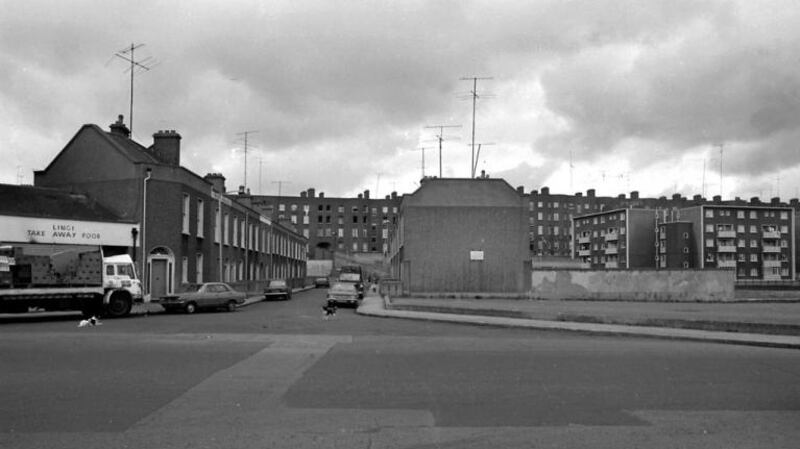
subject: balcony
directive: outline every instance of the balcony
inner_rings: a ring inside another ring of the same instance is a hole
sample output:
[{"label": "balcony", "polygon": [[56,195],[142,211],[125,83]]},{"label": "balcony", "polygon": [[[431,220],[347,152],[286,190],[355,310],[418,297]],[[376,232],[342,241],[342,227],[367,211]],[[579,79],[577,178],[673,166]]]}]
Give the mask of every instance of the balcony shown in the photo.
[{"label": "balcony", "polygon": [[766,239],[780,239],[782,234],[778,231],[764,231],[763,234],[763,238]]},{"label": "balcony", "polygon": [[718,260],[717,263],[717,267],[720,268],[736,268],[737,264],[736,260]]},{"label": "balcony", "polygon": [[717,248],[717,252],[720,253],[736,253],[737,247],[734,245],[727,244],[725,245],[719,245]]},{"label": "balcony", "polygon": [[618,254],[618,248],[616,247],[607,247],[605,250],[605,254],[609,255],[613,255]]},{"label": "balcony", "polygon": [[781,261],[779,260],[763,260],[763,268],[780,268],[781,266]]},{"label": "balcony", "polygon": [[615,232],[611,233],[607,233],[605,236],[605,240],[606,242],[611,241],[617,241],[619,237],[617,233]]},{"label": "balcony", "polygon": [[778,246],[763,246],[762,248],[762,252],[765,253],[780,253],[782,248]]},{"label": "balcony", "polygon": [[579,250],[578,252],[578,256],[581,257],[587,257],[591,255],[591,250]]},{"label": "balcony", "polygon": [[590,243],[590,237],[586,236],[587,237],[581,236],[579,237],[578,238],[578,243],[581,244],[586,244]]},{"label": "balcony", "polygon": [[735,238],[737,233],[733,230],[720,230],[718,231],[717,232],[717,237],[720,238]]},{"label": "balcony", "polygon": [[605,264],[605,268],[608,269],[619,269],[618,262],[606,262]]}]

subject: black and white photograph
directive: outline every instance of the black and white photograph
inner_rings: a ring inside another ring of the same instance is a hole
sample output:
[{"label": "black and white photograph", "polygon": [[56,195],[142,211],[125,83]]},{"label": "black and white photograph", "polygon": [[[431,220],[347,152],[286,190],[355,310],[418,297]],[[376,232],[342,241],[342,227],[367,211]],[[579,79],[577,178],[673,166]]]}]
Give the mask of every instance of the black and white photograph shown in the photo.
[{"label": "black and white photograph", "polygon": [[800,3],[787,0],[178,0],[108,1],[0,0],[0,447],[9,449],[206,448],[482,449],[487,448],[791,448],[800,440]]}]

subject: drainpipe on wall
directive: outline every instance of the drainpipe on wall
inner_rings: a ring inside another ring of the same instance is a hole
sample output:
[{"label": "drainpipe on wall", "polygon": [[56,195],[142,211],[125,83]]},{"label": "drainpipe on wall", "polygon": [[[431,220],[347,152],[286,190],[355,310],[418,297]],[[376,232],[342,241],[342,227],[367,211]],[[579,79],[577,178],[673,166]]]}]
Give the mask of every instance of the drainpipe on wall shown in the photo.
[{"label": "drainpipe on wall", "polygon": [[[147,187],[148,182],[151,178],[152,168],[146,168],[146,176],[143,180],[143,207],[142,211],[141,234],[142,239],[141,244],[142,258],[141,256],[142,266],[141,272],[144,281],[146,276],[147,251],[146,236],[146,219]],[[143,282],[143,297],[147,299],[149,294],[148,289],[150,283],[149,282]]]}]

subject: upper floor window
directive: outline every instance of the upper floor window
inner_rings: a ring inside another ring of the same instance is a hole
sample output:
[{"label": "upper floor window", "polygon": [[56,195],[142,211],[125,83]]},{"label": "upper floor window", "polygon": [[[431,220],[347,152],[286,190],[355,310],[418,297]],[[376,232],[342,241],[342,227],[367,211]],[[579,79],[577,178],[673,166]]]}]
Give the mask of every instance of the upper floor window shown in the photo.
[{"label": "upper floor window", "polygon": [[197,228],[197,232],[196,230],[197,237],[204,237],[204,201],[201,199],[197,201],[197,218],[196,222]]},{"label": "upper floor window", "polygon": [[187,193],[183,195],[182,220],[182,232],[185,234],[189,234],[189,228],[190,206],[190,197]]}]

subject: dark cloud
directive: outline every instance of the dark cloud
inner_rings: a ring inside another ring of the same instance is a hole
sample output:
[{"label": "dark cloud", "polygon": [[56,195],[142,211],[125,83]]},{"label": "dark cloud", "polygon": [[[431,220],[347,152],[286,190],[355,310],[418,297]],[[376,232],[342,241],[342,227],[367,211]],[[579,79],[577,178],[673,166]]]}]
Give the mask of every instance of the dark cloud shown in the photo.
[{"label": "dark cloud", "polygon": [[[791,1],[768,2],[673,0],[595,0],[516,2],[462,1],[184,2],[144,2],[108,5],[94,1],[34,2],[3,2],[4,13],[0,20],[0,123],[5,123],[0,143],[21,155],[26,142],[18,133],[37,134],[36,143],[53,145],[39,152],[54,155],[84,122],[107,126],[120,113],[128,115],[129,80],[124,63],[112,54],[133,42],[147,44],[136,54],[160,61],[152,71],[136,73],[135,137],[146,145],[158,129],[176,129],[184,136],[185,163],[200,174],[224,166],[232,186],[243,181],[237,153],[239,131],[257,130],[250,145],[271,164],[267,184],[279,175],[293,179],[294,190],[315,186],[335,195],[373,185],[376,172],[396,171],[395,179],[417,179],[418,153],[411,151],[432,135],[423,128],[432,123],[464,124],[460,145],[466,143],[471,118],[469,102],[458,99],[472,87],[458,79],[465,76],[492,76],[480,91],[499,94],[480,106],[478,133],[482,141],[531,151],[546,161],[541,165],[503,159],[503,151],[488,153],[486,168],[515,166],[492,176],[507,176],[511,185],[540,186],[572,155],[576,160],[600,162],[612,157],[625,161],[629,170],[646,171],[696,152],[700,158],[712,156],[714,143],[725,142],[724,170],[740,184],[758,185],[772,171],[800,166],[800,153],[796,149],[800,111],[800,9]],[[680,182],[666,180],[652,190],[665,190]],[[8,170],[0,173],[7,182],[14,174]],[[20,158],[13,164],[41,163]]]}]

